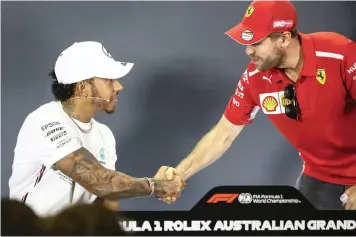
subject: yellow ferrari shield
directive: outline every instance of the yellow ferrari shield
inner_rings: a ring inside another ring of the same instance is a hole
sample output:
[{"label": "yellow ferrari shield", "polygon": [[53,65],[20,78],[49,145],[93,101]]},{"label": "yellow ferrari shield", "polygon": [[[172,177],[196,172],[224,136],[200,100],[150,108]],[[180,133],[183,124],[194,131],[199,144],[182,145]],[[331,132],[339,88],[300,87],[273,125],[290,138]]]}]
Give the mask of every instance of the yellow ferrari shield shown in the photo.
[{"label": "yellow ferrari shield", "polygon": [[319,83],[323,85],[325,84],[326,80],[326,74],[325,69],[318,69],[317,72],[316,78]]},{"label": "yellow ferrari shield", "polygon": [[246,11],[245,16],[246,18],[251,16],[252,15],[254,11],[254,7],[251,6],[250,5]]}]

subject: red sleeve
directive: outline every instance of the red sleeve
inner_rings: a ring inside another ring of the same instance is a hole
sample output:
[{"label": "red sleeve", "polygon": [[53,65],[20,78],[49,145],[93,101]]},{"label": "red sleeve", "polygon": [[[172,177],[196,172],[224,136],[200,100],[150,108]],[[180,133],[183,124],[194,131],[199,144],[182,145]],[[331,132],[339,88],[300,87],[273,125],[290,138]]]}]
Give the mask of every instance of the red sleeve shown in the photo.
[{"label": "red sleeve", "polygon": [[345,55],[343,63],[344,63],[343,68],[343,72],[346,86],[348,91],[355,101],[356,99],[356,42],[352,42],[348,44]]},{"label": "red sleeve", "polygon": [[251,95],[250,90],[249,73],[247,69],[242,75],[239,81],[235,93],[231,97],[225,110],[224,114],[227,119],[232,123],[236,125],[246,125],[251,123],[256,114],[259,109],[258,105],[254,101]]}]

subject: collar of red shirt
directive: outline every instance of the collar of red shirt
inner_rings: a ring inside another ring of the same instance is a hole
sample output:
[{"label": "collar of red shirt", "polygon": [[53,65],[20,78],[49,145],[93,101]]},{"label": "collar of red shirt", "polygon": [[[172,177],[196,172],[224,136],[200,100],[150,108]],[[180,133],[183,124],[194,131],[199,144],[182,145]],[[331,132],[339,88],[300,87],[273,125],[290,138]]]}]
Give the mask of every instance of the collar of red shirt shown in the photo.
[{"label": "collar of red shirt", "polygon": [[303,67],[300,75],[303,76],[315,76],[316,74],[317,67],[316,60],[316,56],[315,49],[313,41],[311,37],[305,34],[299,33],[299,34],[301,38],[302,45],[303,59],[304,57]]}]

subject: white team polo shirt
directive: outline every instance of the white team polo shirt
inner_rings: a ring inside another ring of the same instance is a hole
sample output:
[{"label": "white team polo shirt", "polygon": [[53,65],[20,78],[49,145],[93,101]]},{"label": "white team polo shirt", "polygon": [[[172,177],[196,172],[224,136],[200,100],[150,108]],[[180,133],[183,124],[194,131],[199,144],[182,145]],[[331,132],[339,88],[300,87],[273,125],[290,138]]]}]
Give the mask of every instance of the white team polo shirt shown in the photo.
[{"label": "white team polo shirt", "polygon": [[[93,119],[93,125],[92,130],[88,133],[83,133],[63,110],[60,102],[51,102],[41,106],[27,116],[19,132],[14,153],[15,153],[12,169],[12,174],[9,181],[10,194],[10,198],[18,200],[23,202],[33,209],[40,216],[53,215],[70,206],[70,199],[72,191],[72,179],[62,173],[51,168],[53,164],[81,147],[88,149],[98,160],[104,167],[115,170],[115,164],[117,159],[115,138],[111,130],[105,125],[98,122]],[[73,203],[92,203],[97,197],[76,183],[73,195]],[[74,120],[79,124],[82,129],[88,129],[90,125]]]}]

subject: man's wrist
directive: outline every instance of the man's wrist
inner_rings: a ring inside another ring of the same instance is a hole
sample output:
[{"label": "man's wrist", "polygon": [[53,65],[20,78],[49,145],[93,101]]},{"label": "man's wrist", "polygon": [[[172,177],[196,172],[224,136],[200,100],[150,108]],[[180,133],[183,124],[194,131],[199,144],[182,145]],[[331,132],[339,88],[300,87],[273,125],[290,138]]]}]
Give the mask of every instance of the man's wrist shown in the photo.
[{"label": "man's wrist", "polygon": [[155,190],[155,180],[151,178],[145,177],[143,178],[146,179],[148,183],[151,190],[150,194],[148,195],[151,196],[154,194]]},{"label": "man's wrist", "polygon": [[179,165],[175,168],[177,173],[177,175],[178,173],[185,182],[186,180],[186,171]]}]

